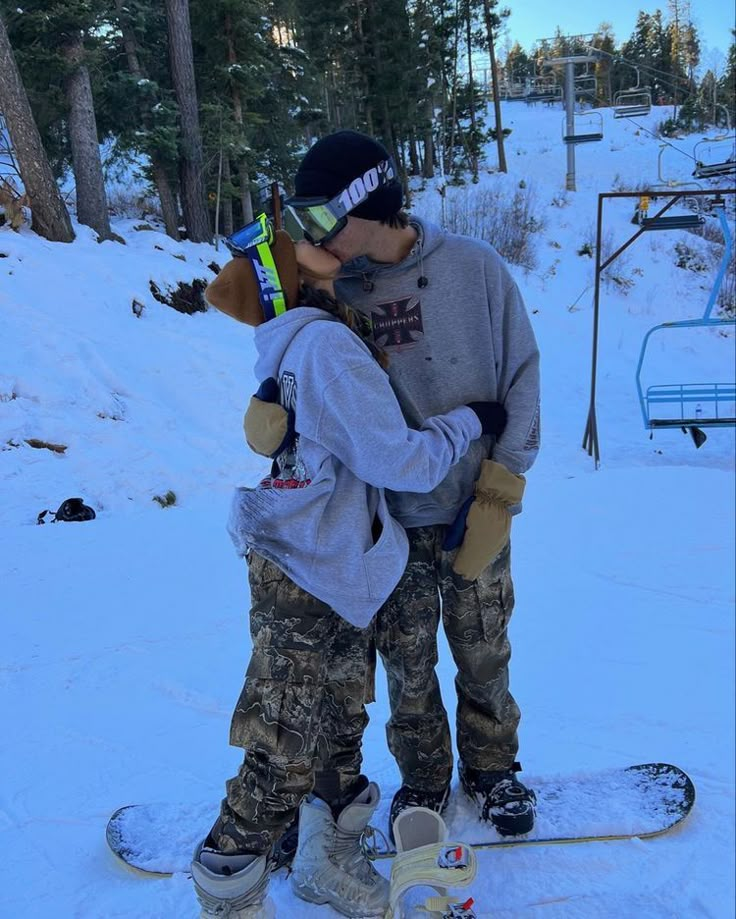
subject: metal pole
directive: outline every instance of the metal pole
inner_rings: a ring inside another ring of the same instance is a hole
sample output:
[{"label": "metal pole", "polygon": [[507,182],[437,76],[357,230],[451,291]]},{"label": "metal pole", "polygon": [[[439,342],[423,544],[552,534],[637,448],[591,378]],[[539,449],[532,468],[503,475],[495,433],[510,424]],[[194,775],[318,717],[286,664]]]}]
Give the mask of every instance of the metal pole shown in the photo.
[{"label": "metal pole", "polygon": [[[574,134],[574,61],[568,60],[565,65],[565,82],[566,136],[571,138]],[[567,142],[567,159],[566,190],[576,191],[575,174],[575,146],[574,142]]]},{"label": "metal pole", "polygon": [[589,411],[582,446],[594,460],[596,469],[600,463],[600,459],[595,400],[596,402],[596,390],[598,355],[599,320],[600,312],[600,291],[603,212],[603,204],[604,196],[599,193],[598,200],[596,240],[596,258],[594,304],[593,339],[591,369],[591,381]]}]

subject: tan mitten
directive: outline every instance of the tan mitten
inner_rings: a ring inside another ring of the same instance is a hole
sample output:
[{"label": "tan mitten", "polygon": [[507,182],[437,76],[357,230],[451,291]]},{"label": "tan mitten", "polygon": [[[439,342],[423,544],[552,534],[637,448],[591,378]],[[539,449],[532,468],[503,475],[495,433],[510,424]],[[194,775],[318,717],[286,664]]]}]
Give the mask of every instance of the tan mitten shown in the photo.
[{"label": "tan mitten", "polygon": [[271,457],[275,456],[281,450],[289,432],[288,413],[279,403],[263,401],[254,395],[251,399],[243,420],[243,425],[246,441],[251,449],[260,455]]},{"label": "tan mitten", "polygon": [[511,525],[511,515],[508,508],[521,502],[525,486],[525,476],[512,474],[503,464],[485,459],[482,464],[480,474],[475,484],[475,497],[468,511],[464,538],[453,564],[454,571],[466,580],[473,581],[501,551],[509,540]]}]

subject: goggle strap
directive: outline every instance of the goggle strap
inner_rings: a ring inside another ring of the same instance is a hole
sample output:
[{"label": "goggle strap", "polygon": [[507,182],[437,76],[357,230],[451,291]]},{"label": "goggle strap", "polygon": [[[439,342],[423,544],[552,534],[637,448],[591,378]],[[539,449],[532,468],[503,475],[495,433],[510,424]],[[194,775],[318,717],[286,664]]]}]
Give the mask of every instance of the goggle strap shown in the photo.
[{"label": "goggle strap", "polygon": [[226,238],[225,242],[231,250],[239,254],[244,254],[248,248],[265,242],[270,245],[273,241],[273,227],[264,212],[247,225]]},{"label": "goggle strap", "polygon": [[259,298],[263,311],[265,319],[269,320],[286,312],[286,300],[283,291],[280,286],[280,281],[269,243],[265,240],[245,249],[245,254],[250,260],[259,287]]}]

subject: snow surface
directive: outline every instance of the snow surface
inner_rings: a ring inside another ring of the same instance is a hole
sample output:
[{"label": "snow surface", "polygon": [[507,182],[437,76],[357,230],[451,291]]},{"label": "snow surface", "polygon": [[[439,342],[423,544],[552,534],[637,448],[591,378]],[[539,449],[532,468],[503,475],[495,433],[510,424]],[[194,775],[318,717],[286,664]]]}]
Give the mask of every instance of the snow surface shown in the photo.
[{"label": "snow surface", "polygon": [[[188,878],[144,880],[122,869],[105,849],[104,832],[108,815],[126,802],[216,802],[241,753],[227,745],[229,721],[249,655],[247,580],[224,529],[232,486],[255,482],[269,464],[246,450],[241,431],[242,413],[254,385],[252,331],[213,311],[186,317],[154,301],[148,287],[213,276],[207,265],[226,260],[225,252],[134,229],[140,222],[117,219],[113,227],[128,243],[98,243],[84,226],[71,246],[46,242],[29,231],[0,230],[0,538],[2,617],[2,781],[0,785],[0,915],[32,919],[194,919],[198,912]],[[523,713],[520,756],[529,775],[579,774],[655,760],[677,763],[692,776],[698,792],[694,812],[683,826],[661,839],[482,852],[472,892],[479,916],[499,918],[734,917],[734,429],[711,429],[700,451],[677,429],[648,436],[642,425],[634,381],[638,352],[646,329],[660,322],[701,316],[715,274],[713,249],[697,236],[679,231],[647,234],[630,248],[602,288],[597,414],[603,464],[598,471],[581,445],[588,410],[591,352],[593,260],[577,252],[595,239],[597,193],[656,182],[659,147],[652,130],[670,111],[657,110],[633,123],[604,111],[605,141],[577,148],[577,192],[566,192],[560,108],[504,106],[509,175],[482,173],[480,185],[447,191],[470,199],[487,188],[513,194],[522,179],[533,194],[540,221],[534,269],[512,268],[528,305],[543,357],[543,450],[529,477],[524,512],[514,523],[514,572],[518,606],[512,623],[512,687]],[[651,347],[652,382],[734,381],[734,337],[662,335]],[[399,777],[385,744],[386,694],[381,673],[365,741],[365,770],[390,798]],[[93,523],[35,526],[36,515],[78,495],[98,511]],[[337,915],[294,899],[283,876],[276,876],[272,888],[281,918]],[[608,252],[631,234],[632,200],[605,205]],[[693,136],[667,151],[666,177],[690,178]],[[454,713],[453,665],[442,638],[440,671],[447,709]],[[697,272],[676,267],[678,241],[705,255],[706,270]],[[437,179],[413,199],[416,213],[438,216]],[[32,438],[68,447],[63,454],[27,445]],[[176,506],[163,509],[153,498],[174,491]]]}]

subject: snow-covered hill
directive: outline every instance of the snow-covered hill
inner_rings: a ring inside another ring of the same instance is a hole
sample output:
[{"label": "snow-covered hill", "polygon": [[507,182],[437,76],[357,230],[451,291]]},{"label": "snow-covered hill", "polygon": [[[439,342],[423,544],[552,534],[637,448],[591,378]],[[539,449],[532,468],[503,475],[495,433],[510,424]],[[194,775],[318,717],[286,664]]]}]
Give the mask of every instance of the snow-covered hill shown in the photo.
[{"label": "snow-covered hill", "polygon": [[[255,481],[269,464],[248,451],[242,439],[242,413],[254,385],[252,331],[213,311],[185,316],[157,302],[149,290],[212,277],[211,262],[225,263],[225,249],[174,241],[131,220],[117,220],[114,228],[128,244],[96,243],[84,226],[73,245],[51,244],[29,232],[0,228],[0,569],[2,732],[0,803],[0,915],[37,919],[193,919],[198,912],[186,877],[146,882],[120,870],[104,848],[104,822],[116,806],[135,801],[217,801],[240,756],[227,745],[229,720],[249,654],[247,581],[223,527],[232,486]],[[649,437],[642,424],[635,385],[636,363],[643,336],[656,323],[700,316],[714,280],[715,250],[702,237],[678,231],[646,234],[626,252],[602,290],[597,415],[602,457],[599,471],[581,446],[588,411],[592,333],[593,263],[597,193],[657,182],[659,145],[653,129],[667,112],[655,110],[636,124],[603,111],[605,140],[577,148],[577,192],[565,192],[565,149],[561,141],[561,110],[506,104],[508,175],[482,173],[480,184],[448,190],[448,205],[471,211],[483,196],[529,194],[538,224],[533,268],[512,267],[529,308],[543,355],[543,451],[529,478],[524,513],[514,524],[513,690],[523,710],[520,756],[529,774],[579,772],[652,760],[674,761],[691,774],[699,791],[695,811],[683,828],[659,840],[482,853],[480,878],[472,889],[479,915],[492,917],[732,917],[734,891],[734,429],[712,429],[700,451],[677,429]],[[704,333],[653,339],[647,382],[734,381],[734,337]],[[390,797],[399,779],[382,734],[388,703],[381,679],[365,743],[365,769]],[[98,511],[93,523],[35,526],[37,514],[77,495]],[[605,244],[610,252],[632,234],[633,201],[607,203]],[[666,179],[689,179],[695,137],[678,140],[663,161]],[[275,891],[280,917],[335,915],[292,899],[283,877],[276,878]],[[414,211],[440,216],[436,179],[414,195]],[[440,667],[447,706],[453,708],[453,664],[443,644]],[[171,490],[177,502],[164,510],[155,499]],[[27,444],[33,440],[66,447],[64,453]]]}]

